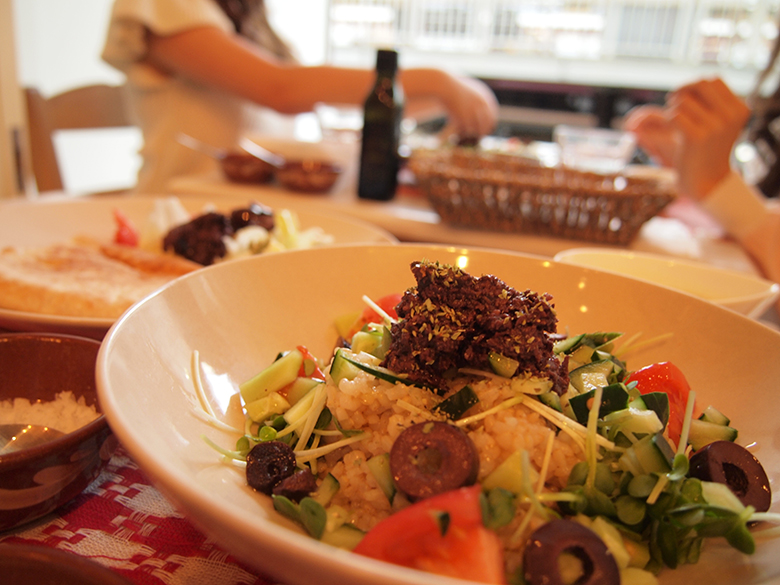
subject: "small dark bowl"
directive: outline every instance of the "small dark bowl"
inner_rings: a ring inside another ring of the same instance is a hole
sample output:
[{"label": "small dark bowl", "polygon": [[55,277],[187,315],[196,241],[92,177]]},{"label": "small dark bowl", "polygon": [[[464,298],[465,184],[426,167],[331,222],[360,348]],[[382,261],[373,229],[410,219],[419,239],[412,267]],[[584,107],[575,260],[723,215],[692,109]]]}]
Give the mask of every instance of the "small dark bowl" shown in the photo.
[{"label": "small dark bowl", "polygon": [[222,171],[227,179],[235,182],[246,183],[267,183],[272,179],[275,169],[272,165],[250,154],[241,152],[228,152],[221,160]]},{"label": "small dark bowl", "polygon": [[291,190],[312,193],[320,193],[329,191],[342,173],[342,168],[338,165],[327,161],[312,160],[288,161],[281,168],[276,170],[276,177],[280,184]]},{"label": "small dark bowl", "polygon": [[129,581],[119,574],[87,558],[62,550],[40,545],[16,545],[0,544],[0,572],[3,576],[3,585],[51,584],[62,585],[133,585]]},{"label": "small dark bowl", "polygon": [[0,402],[19,397],[31,401],[53,401],[59,392],[70,391],[76,398],[83,397],[87,406],[95,405],[100,414],[97,418],[76,430],[40,445],[5,454],[0,454],[0,500],[4,501],[0,509],[0,531],[7,530],[46,515],[77,496],[97,477],[112,455],[117,443],[99,406],[95,378],[95,368],[100,341],[62,334],[30,333],[0,334]]}]

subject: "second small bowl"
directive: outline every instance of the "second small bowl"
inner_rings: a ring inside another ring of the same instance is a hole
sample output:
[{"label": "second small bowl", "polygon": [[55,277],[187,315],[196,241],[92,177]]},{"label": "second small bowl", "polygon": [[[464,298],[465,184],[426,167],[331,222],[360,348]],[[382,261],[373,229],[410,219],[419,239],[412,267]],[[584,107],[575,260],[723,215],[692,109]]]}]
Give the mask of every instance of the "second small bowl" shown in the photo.
[{"label": "second small bowl", "polygon": [[312,193],[321,193],[329,191],[342,173],[341,167],[334,163],[317,160],[304,160],[300,161],[289,161],[282,167],[276,170],[276,177],[280,184],[291,190]]}]

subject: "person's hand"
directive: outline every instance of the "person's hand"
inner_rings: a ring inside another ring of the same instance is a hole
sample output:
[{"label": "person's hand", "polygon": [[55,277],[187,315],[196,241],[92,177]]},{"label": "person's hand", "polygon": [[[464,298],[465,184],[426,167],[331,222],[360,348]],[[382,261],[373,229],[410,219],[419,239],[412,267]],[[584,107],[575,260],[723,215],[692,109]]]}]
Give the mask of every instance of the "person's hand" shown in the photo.
[{"label": "person's hand", "polygon": [[449,115],[447,132],[456,135],[462,139],[478,138],[488,134],[494,130],[498,119],[498,103],[494,93],[486,84],[474,78],[452,76],[452,89],[442,96]]},{"label": "person's hand", "polygon": [[750,115],[750,110],[743,100],[736,96],[720,78],[702,80],[678,89],[668,98],[668,112],[670,120],[682,137],[676,163],[680,177],[681,189],[695,199],[702,199],[729,173],[731,152]]},{"label": "person's hand", "polygon": [[636,135],[638,144],[661,163],[675,169],[678,174],[678,184],[682,193],[698,200],[703,198],[730,172],[730,157],[732,149],[750,115],[750,111],[745,102],[733,93],[720,78],[703,80],[681,87],[670,95],[664,108],[644,106],[633,111],[627,117],[624,127]]},{"label": "person's hand", "polygon": [[623,125],[624,130],[632,132],[635,136],[638,144],[650,157],[663,166],[673,168],[677,159],[677,155],[679,148],[679,136],[666,114],[664,107],[653,105],[644,105],[633,109],[627,115]]}]

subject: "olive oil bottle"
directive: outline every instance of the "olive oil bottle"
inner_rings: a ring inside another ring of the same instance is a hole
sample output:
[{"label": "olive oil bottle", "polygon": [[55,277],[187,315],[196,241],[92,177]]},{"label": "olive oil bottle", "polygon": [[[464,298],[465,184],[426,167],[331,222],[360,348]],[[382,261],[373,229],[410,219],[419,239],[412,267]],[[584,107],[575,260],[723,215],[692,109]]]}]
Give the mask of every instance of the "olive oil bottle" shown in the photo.
[{"label": "olive oil bottle", "polygon": [[358,183],[358,196],[365,199],[380,200],[391,200],[396,192],[400,159],[399,148],[404,102],[403,92],[396,78],[398,66],[398,56],[396,51],[381,49],[377,51],[376,68],[376,83],[366,99],[364,109],[364,119]]}]

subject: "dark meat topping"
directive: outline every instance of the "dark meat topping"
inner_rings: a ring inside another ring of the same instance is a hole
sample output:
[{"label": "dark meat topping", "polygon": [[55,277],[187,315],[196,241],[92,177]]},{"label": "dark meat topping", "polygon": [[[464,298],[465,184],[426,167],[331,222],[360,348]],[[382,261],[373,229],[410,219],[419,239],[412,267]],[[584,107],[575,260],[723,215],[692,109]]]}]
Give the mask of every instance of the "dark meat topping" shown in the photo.
[{"label": "dark meat topping", "polygon": [[272,210],[258,203],[253,202],[246,208],[233,210],[229,216],[215,212],[206,213],[197,217],[185,224],[173,228],[163,239],[163,249],[203,265],[210,265],[227,254],[227,250],[223,240],[223,236],[231,236],[241,228],[251,225],[257,225],[271,231],[274,227],[274,216]]},{"label": "dark meat topping", "polygon": [[217,259],[225,256],[226,248],[222,239],[222,235],[231,235],[233,231],[229,220],[225,215],[218,213],[206,213],[185,224],[173,228],[165,237],[163,241],[163,247],[166,252],[170,250],[177,254],[202,265],[210,265]]},{"label": "dark meat topping", "polygon": [[396,309],[399,319],[392,327],[392,343],[382,365],[396,372],[407,374],[413,382],[443,390],[448,375],[463,367],[490,370],[488,354],[494,352],[519,361],[518,374],[524,373],[551,379],[557,392],[569,386],[566,365],[554,356],[551,335],[555,334],[557,319],[550,296],[529,291],[519,292],[492,275],[474,277],[455,267],[424,261],[412,263],[411,268],[418,285],[406,291]]}]

